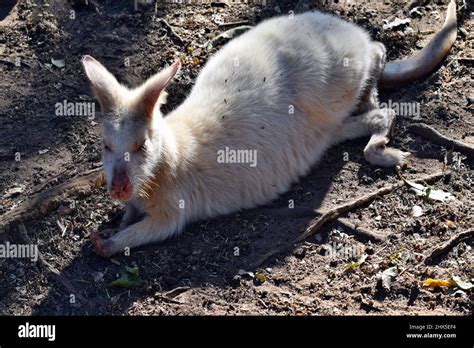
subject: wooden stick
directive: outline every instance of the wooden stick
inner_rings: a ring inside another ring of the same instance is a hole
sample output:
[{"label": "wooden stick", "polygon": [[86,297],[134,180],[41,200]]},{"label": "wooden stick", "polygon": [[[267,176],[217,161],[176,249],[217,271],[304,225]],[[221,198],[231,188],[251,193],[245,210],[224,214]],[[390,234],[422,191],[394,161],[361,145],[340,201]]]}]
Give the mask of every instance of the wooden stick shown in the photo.
[{"label": "wooden stick", "polygon": [[[271,214],[277,215],[281,217],[292,218],[302,218],[309,217],[313,218],[324,214],[324,212],[316,209],[305,207],[295,207],[293,208],[273,208],[255,209],[255,213],[265,215],[266,213]],[[387,237],[387,235],[383,235],[369,230],[365,228],[353,223],[349,219],[338,217],[337,222],[349,229],[351,233],[363,239],[370,240],[376,242],[380,242],[384,241]]]},{"label": "wooden stick", "polygon": [[241,21],[231,22],[223,23],[218,26],[222,27],[237,26],[248,24],[250,22],[247,20],[243,20]]},{"label": "wooden stick", "polygon": [[[252,265],[256,269],[269,258],[273,256],[281,253],[289,249],[295,244],[304,240],[318,232],[326,225],[330,222],[337,220],[341,214],[345,213],[351,210],[365,205],[371,202],[377,198],[392,192],[405,185],[405,181],[401,180],[394,184],[386,186],[371,193],[358,198],[345,204],[333,208],[323,213],[319,218],[312,222],[308,228],[299,236],[289,243],[280,248],[272,250],[262,256],[257,262]],[[423,182],[429,182],[436,181],[450,173],[451,172],[447,171],[428,175],[411,181],[416,183]]]},{"label": "wooden stick", "polygon": [[191,289],[190,288],[189,286],[181,286],[183,287],[178,287],[164,293],[161,294],[169,298],[173,298]]},{"label": "wooden stick", "polygon": [[428,265],[433,263],[434,259],[447,253],[459,243],[466,240],[471,239],[474,235],[474,229],[469,229],[469,230],[459,233],[454,236],[441,246],[434,249],[428,257],[423,262]]},{"label": "wooden stick", "polygon": [[470,57],[455,57],[457,58],[453,58],[456,60],[470,62],[474,61],[474,58]]},{"label": "wooden stick", "polygon": [[173,28],[165,19],[161,18],[159,18],[158,21],[164,26],[165,26],[171,35],[173,40],[173,37],[180,45],[184,45],[185,43],[183,39],[177,34]]},{"label": "wooden stick", "polygon": [[33,194],[37,193],[41,191],[50,183],[54,180],[56,179],[67,171],[69,171],[66,169],[64,169],[57,174],[49,178],[44,182],[33,187],[31,194]]},{"label": "wooden stick", "polygon": [[340,217],[336,221],[341,224],[351,231],[349,232],[362,239],[369,240],[378,243],[382,242],[386,240],[390,234],[386,233],[378,233],[365,228],[351,222],[349,219]]},{"label": "wooden stick", "polygon": [[19,221],[37,218],[46,214],[57,208],[64,199],[79,195],[84,196],[89,195],[93,189],[103,186],[104,180],[101,167],[99,167],[85,172],[61,184],[39,193],[23,203],[18,207],[4,214],[0,220],[0,234],[5,233],[14,221]]},{"label": "wooden stick", "polygon": [[459,152],[472,158],[474,157],[474,147],[467,144],[447,137],[443,135],[436,130],[429,126],[425,124],[415,124],[408,127],[408,131],[412,133],[420,136],[432,141],[437,144],[445,147],[448,149],[452,149]]},{"label": "wooden stick", "polygon": [[[306,231],[301,234],[296,240],[298,242],[304,240],[318,232],[325,224],[338,218],[341,214],[370,203],[377,198],[392,192],[403,186],[406,183],[402,180],[394,184],[386,186],[371,193],[358,198],[352,201],[329,210],[326,212],[317,220],[308,227]],[[439,173],[432,174],[410,181],[415,183],[426,182],[430,182],[438,180],[448,174],[448,172],[441,172]]]},{"label": "wooden stick", "polygon": [[425,5],[431,1],[429,0],[410,0],[412,1],[408,4],[407,9],[409,11],[416,7],[420,6]]}]

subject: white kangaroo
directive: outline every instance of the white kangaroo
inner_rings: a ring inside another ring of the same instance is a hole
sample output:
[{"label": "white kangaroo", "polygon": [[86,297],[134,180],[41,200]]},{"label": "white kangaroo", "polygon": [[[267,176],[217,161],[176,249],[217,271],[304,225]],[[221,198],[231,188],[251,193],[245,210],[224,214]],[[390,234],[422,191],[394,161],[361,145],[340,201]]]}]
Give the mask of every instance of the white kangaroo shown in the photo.
[{"label": "white kangaroo", "polygon": [[[381,166],[392,166],[403,163],[409,153],[386,147],[396,117],[391,110],[378,108],[377,83],[392,85],[413,80],[431,71],[448,52],[456,37],[456,8],[452,0],[443,28],[415,58],[385,64],[385,47],[380,43],[372,41],[365,30],[331,15],[318,12],[299,14],[293,18],[279,17],[265,21],[227,44],[209,60],[199,75],[191,92],[184,102],[164,118],[160,110],[166,96],[164,89],[181,67],[178,61],[151,78],[138,88],[130,89],[120,84],[100,63],[90,56],[83,56],[83,65],[103,112],[103,162],[107,186],[111,196],[124,202],[126,211],[118,232],[107,237],[92,232],[91,239],[97,253],[106,257],[125,249],[163,240],[180,232],[186,223],[261,205],[274,199],[300,177],[306,174],[328,147],[344,140],[372,135],[363,153],[368,162]],[[248,163],[223,163],[217,159],[222,151],[241,153],[247,149],[259,158],[253,166]]]}]

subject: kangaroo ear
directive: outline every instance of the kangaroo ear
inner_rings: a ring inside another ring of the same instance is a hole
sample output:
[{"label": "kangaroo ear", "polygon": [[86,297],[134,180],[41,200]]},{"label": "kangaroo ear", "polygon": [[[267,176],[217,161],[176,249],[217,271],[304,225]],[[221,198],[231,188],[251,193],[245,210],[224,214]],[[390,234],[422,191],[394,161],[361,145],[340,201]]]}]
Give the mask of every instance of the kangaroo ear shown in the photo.
[{"label": "kangaroo ear", "polygon": [[109,111],[113,109],[119,102],[119,95],[123,88],[116,79],[104,66],[91,56],[87,55],[82,58],[82,62],[87,76],[91,83],[93,91],[101,106],[102,110]]},{"label": "kangaroo ear", "polygon": [[179,59],[171,65],[150,78],[141,86],[137,90],[138,94],[137,101],[137,107],[144,116],[150,121],[153,116],[153,112],[156,105],[164,104],[166,100],[166,93],[164,89],[169,83],[181,67],[181,63]]}]

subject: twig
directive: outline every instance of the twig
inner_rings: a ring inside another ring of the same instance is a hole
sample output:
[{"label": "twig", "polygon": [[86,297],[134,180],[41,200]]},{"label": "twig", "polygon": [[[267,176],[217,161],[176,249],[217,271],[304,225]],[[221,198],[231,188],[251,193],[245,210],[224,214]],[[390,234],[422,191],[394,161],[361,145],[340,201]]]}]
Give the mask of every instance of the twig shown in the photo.
[{"label": "twig", "polygon": [[[401,180],[394,184],[386,186],[378,190],[364,196],[358,198],[350,202],[331,209],[323,213],[318,219],[311,223],[309,227],[299,236],[292,241],[279,248],[270,251],[262,256],[252,267],[257,268],[268,259],[273,256],[281,253],[291,248],[295,244],[304,240],[318,232],[326,225],[330,222],[335,221],[342,214],[370,203],[378,197],[388,194],[402,187],[405,183],[405,181]],[[423,182],[430,182],[438,180],[444,176],[449,174],[451,172],[447,171],[425,176],[411,181],[416,183]]]},{"label": "twig", "polygon": [[[6,63],[4,64],[9,65],[14,67],[18,67],[17,63],[6,59],[0,59],[1,64],[2,63]],[[22,60],[20,60],[20,66],[23,65],[30,68],[32,67],[31,64],[28,63]]]},{"label": "twig", "polygon": [[87,144],[85,144],[81,151],[78,153],[78,157],[80,157],[87,147]]},{"label": "twig", "polygon": [[165,26],[171,35],[180,45],[184,45],[185,44],[184,40],[180,37],[166,20],[162,18],[159,18],[158,20],[161,24]]},{"label": "twig", "polygon": [[32,198],[22,204],[17,208],[7,212],[0,218],[0,234],[5,233],[13,222],[37,218],[46,214],[57,208],[63,199],[79,195],[83,196],[91,194],[92,190],[101,186],[104,182],[100,167],[85,172],[61,184],[34,195]]},{"label": "twig", "polygon": [[[329,210],[323,214],[320,218],[308,227],[306,231],[299,236],[296,241],[299,242],[313,235],[321,229],[325,224],[338,218],[341,214],[365,205],[371,202],[377,198],[392,192],[403,186],[406,183],[402,180],[394,184],[386,186],[378,190],[364,196],[358,198],[350,202]],[[445,176],[448,172],[442,172],[429,175],[410,181],[417,183],[435,181]]]},{"label": "twig", "polygon": [[353,223],[348,219],[339,217],[336,221],[349,229],[351,233],[361,238],[375,242],[379,243],[385,241],[390,234],[385,233],[385,234],[375,232],[365,228]]},{"label": "twig", "polygon": [[182,302],[174,299],[173,297],[169,297],[164,294],[157,293],[153,296],[156,298],[158,298],[166,302],[172,303],[180,305],[189,305],[185,302]]},{"label": "twig", "polygon": [[376,198],[392,192],[399,188],[403,186],[403,182],[397,182],[396,184],[390,185],[382,188],[376,191],[364,196],[358,198],[348,203],[339,206],[334,208],[327,211],[318,219],[309,226],[295,241],[298,242],[304,240],[318,232],[324,226],[328,223],[337,219],[340,215],[358,207],[363,206],[371,202]]},{"label": "twig", "polygon": [[470,57],[458,57],[454,58],[455,60],[462,61],[470,62],[474,61],[474,58]]},{"label": "twig", "polygon": [[447,137],[443,135],[436,130],[429,126],[425,124],[415,124],[408,127],[408,131],[414,134],[418,135],[434,142],[439,145],[443,146],[449,149],[452,149],[470,157],[474,157],[474,147],[464,143]]},{"label": "twig", "polygon": [[441,246],[434,249],[428,257],[424,261],[427,265],[433,263],[434,259],[447,253],[459,243],[465,240],[472,238],[474,235],[474,229],[470,229],[468,230],[457,234],[446,242],[446,243]]},{"label": "twig", "polygon": [[218,26],[222,27],[237,26],[248,24],[250,22],[247,20],[243,20],[241,21],[231,22],[223,23]]},{"label": "twig", "polygon": [[31,194],[37,193],[41,191],[50,183],[61,175],[65,173],[69,169],[64,169],[57,174],[51,177],[41,184],[37,185],[34,187],[33,188]]},{"label": "twig", "polygon": [[0,62],[3,63],[4,63],[11,66],[15,66],[15,63],[11,61],[4,59],[0,59]]},{"label": "twig", "polygon": [[407,7],[408,12],[409,11],[416,7],[424,5],[424,4],[429,2],[429,0],[412,0]]},{"label": "twig", "polygon": [[[324,212],[316,209],[304,207],[295,207],[293,208],[273,208],[257,209],[254,213],[263,214],[267,213],[271,214],[275,214],[281,217],[294,218],[300,218],[309,217],[313,218],[324,214]],[[385,240],[387,236],[376,233],[358,225],[353,223],[349,219],[338,217],[337,222],[349,229],[353,234],[364,239],[370,240],[376,242],[381,242]]]},{"label": "twig", "polygon": [[189,286],[181,286],[183,287],[178,287],[166,292],[161,295],[163,295],[169,298],[169,297],[173,298],[191,289],[190,288]]}]

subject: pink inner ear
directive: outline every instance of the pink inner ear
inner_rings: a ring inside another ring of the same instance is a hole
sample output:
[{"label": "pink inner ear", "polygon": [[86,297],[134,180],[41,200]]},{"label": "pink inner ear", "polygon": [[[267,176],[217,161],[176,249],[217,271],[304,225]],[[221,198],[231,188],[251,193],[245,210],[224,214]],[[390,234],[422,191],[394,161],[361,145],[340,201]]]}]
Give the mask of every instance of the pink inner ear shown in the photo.
[{"label": "pink inner ear", "polygon": [[140,102],[144,107],[145,116],[148,118],[152,117],[154,108],[157,102],[160,95],[180,68],[182,63],[178,60],[170,66],[154,76],[147,81],[143,86],[143,90],[142,95],[140,98]]},{"label": "pink inner ear", "polygon": [[116,101],[116,97],[121,87],[113,75],[99,62],[90,56],[87,55],[82,57],[82,62],[87,76],[91,83],[94,94],[100,103],[103,109],[108,110],[112,109]]},{"label": "pink inner ear", "polygon": [[85,62],[92,61],[96,61],[92,56],[88,55],[84,55],[82,58],[82,62],[84,63]]}]

